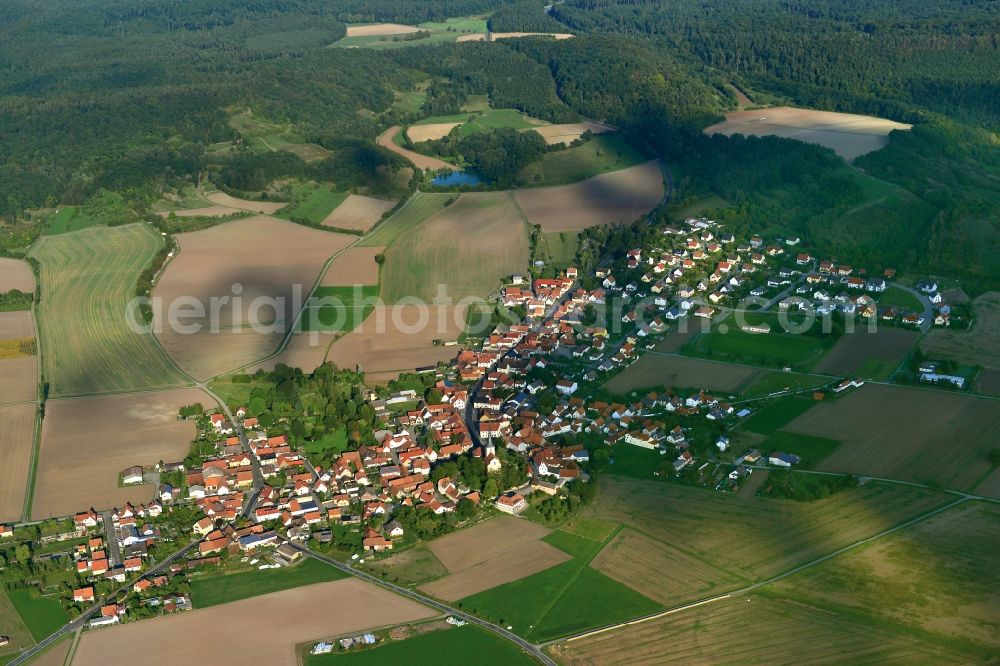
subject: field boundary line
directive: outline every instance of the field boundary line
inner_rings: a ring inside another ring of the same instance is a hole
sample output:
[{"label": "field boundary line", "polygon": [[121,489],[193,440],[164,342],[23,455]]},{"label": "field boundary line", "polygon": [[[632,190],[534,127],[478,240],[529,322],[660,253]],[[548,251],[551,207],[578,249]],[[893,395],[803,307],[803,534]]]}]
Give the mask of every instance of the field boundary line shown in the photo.
[{"label": "field boundary line", "polygon": [[968,496],[963,496],[950,503],[929,511],[872,535],[853,542],[815,559],[811,560],[771,577],[735,590],[678,606],[627,621],[541,643],[543,647],[563,642],[567,643],[603,633],[618,628],[639,624],[703,605],[750,592],[774,583],[836,557],[852,550],[919,523],[974,499]]}]

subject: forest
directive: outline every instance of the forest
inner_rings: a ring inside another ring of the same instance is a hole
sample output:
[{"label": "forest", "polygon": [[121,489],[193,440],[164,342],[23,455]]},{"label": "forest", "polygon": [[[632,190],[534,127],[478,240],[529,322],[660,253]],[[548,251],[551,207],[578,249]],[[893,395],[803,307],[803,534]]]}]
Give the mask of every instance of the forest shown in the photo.
[{"label": "forest", "polygon": [[[513,108],[549,122],[573,122],[583,117],[610,122],[624,130],[629,141],[659,154],[677,168],[675,203],[713,197],[723,202],[710,213],[736,226],[771,222],[845,261],[945,272],[969,281],[974,291],[998,285],[992,267],[1000,253],[1000,183],[995,179],[1000,108],[1000,10],[991,0],[794,1],[778,0],[566,0],[548,8],[536,0],[206,0],[9,0],[0,6],[0,183],[0,252],[21,249],[38,234],[27,213],[40,207],[88,203],[102,190],[122,196],[124,207],[143,215],[164,190],[207,175],[228,191],[257,193],[277,177],[309,178],[401,197],[416,184],[398,176],[406,163],[373,141],[390,124],[459,111],[471,96],[486,96],[492,108]],[[888,148],[859,158],[853,170],[825,149],[777,139],[708,138],[701,130],[737,105],[730,83],[762,102],[873,114],[915,124],[913,132],[896,134]],[[487,16],[491,31],[572,31],[576,38],[560,42],[539,38],[374,50],[324,48],[346,34],[345,22],[387,21],[411,24],[466,15]],[[291,153],[251,151],[230,119],[242,109],[294,129],[296,135],[329,151],[329,156],[307,164]],[[470,156],[479,144],[460,150],[467,161],[502,176],[521,162]],[[395,107],[397,96],[426,85],[419,112]],[[222,159],[209,148],[230,141],[236,149]],[[862,205],[877,187],[889,193],[870,206]],[[496,148],[500,133],[476,139]]]}]

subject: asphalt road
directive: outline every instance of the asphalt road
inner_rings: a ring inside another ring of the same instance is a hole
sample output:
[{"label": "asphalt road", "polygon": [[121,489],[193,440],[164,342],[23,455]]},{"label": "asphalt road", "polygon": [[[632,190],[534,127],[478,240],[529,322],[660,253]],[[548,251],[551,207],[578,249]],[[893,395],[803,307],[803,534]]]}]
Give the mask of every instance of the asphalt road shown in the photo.
[{"label": "asphalt road", "polygon": [[521,649],[546,666],[556,666],[555,662],[543,653],[539,646],[533,644],[502,627],[454,608],[434,599],[425,596],[410,589],[393,584],[374,576],[358,570],[348,564],[315,552],[306,547],[296,543],[291,543],[292,547],[311,557],[351,575],[422,604],[433,608],[484,628],[518,645]]}]

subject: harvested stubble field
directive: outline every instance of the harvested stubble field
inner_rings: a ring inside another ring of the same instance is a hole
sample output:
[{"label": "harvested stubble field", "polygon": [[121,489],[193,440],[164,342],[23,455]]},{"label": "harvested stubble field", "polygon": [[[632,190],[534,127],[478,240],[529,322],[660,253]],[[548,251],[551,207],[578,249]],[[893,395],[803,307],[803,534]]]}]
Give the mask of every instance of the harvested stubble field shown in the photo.
[{"label": "harvested stubble field", "polygon": [[402,372],[451,360],[456,356],[459,347],[434,345],[433,340],[456,340],[463,330],[465,323],[465,308],[458,306],[431,306],[425,309],[427,325],[420,325],[422,310],[414,306],[377,306],[361,325],[334,342],[328,352],[327,359],[342,368],[362,367],[371,381],[386,381],[397,377]]},{"label": "harvested stubble field", "polygon": [[759,594],[743,595],[642,623],[555,645],[550,650],[560,663],[570,665],[600,665],[619,662],[626,656],[629,664],[663,664],[665,659],[673,663],[696,664],[738,663],[742,664],[809,663],[914,663],[957,664],[968,663],[969,655],[931,641],[850,615],[833,613],[807,604]]},{"label": "harvested stubble field", "polygon": [[351,194],[330,213],[322,222],[323,226],[366,232],[380,220],[383,214],[395,207],[395,202],[364,196]]},{"label": "harvested stubble field", "polygon": [[893,121],[869,116],[786,107],[734,112],[726,115],[726,121],[706,127],[705,134],[713,134],[755,136],[773,135],[821,145],[832,149],[848,162],[859,156],[879,149],[888,144],[888,134],[894,130],[908,130],[912,126]]},{"label": "harvested stubble field", "polygon": [[777,583],[775,589],[791,597],[837,612],[845,609],[873,614],[878,620],[893,622],[946,638],[964,640],[995,652],[1000,649],[1000,567],[996,567],[996,554],[1000,541],[1000,506],[977,502],[958,506],[913,526],[832,559]]},{"label": "harvested stubble field", "polygon": [[[843,444],[819,466],[820,470],[887,477],[924,483],[935,482],[954,489],[967,490],[989,470],[986,453],[1000,438],[1000,402],[966,395],[898,386],[868,384],[836,401],[820,403],[785,426],[784,430],[821,437],[834,433]],[[926,419],[913,418],[920,414],[933,415]]]},{"label": "harvested stubble field", "polygon": [[319,285],[325,287],[364,285],[374,285],[379,283],[379,266],[375,260],[376,256],[384,252],[385,248],[381,247],[365,247],[355,246],[347,249],[340,253],[330,264]]},{"label": "harvested stubble field", "polygon": [[283,202],[265,202],[248,200],[237,198],[222,192],[215,192],[204,197],[211,202],[217,205],[244,211],[265,214],[273,214],[288,204]]},{"label": "harvested stubble field", "polygon": [[436,539],[428,544],[429,549],[450,574],[420,587],[422,591],[450,602],[540,572],[570,559],[570,555],[540,540],[552,530],[512,517],[501,516],[462,531]]},{"label": "harvested stubble field", "polygon": [[0,458],[3,462],[0,472],[0,522],[15,521],[20,520],[25,502],[25,494],[30,473],[30,462],[32,453],[36,408],[34,402],[15,405],[0,406]]},{"label": "harvested stubble field", "polygon": [[633,364],[607,382],[606,389],[617,394],[626,394],[634,390],[658,386],[699,388],[711,391],[734,392],[741,386],[748,383],[762,372],[756,368],[647,352]]},{"label": "harvested stubble field", "polygon": [[0,384],[0,405],[4,404],[35,400],[37,396],[38,378],[38,356],[25,356],[25,357],[0,360],[0,376],[3,380]]},{"label": "harvested stubble field", "polygon": [[393,35],[405,34],[417,32],[421,29],[415,26],[387,23],[379,23],[375,24],[368,24],[348,25],[346,29],[346,36],[350,37],[357,36],[370,36]]},{"label": "harvested stubble field", "polygon": [[918,488],[876,484],[837,493],[822,500],[805,502],[757,497],[747,498],[670,483],[637,480],[605,474],[601,481],[601,495],[592,512],[595,516],[618,520],[650,537],[681,548],[685,553],[734,576],[756,581],[775,575],[945,504],[954,498]]},{"label": "harvested stubble field", "polygon": [[1000,370],[1000,344],[996,344],[1000,336],[1000,292],[986,292],[973,300],[972,305],[974,311],[975,323],[970,331],[963,332],[937,327],[932,328],[920,342],[920,348],[927,357],[937,359],[949,359],[961,363],[973,365],[978,364],[990,369]]},{"label": "harvested stubble field", "polygon": [[618,533],[610,543],[592,561],[591,566],[613,579],[665,605],[670,606],[708,596],[714,592],[739,587],[741,579],[730,573],[712,566],[697,558],[683,552],[683,543],[669,545],[633,529],[625,529]]},{"label": "harvested stubble field", "polygon": [[33,319],[31,311],[13,311],[11,312],[0,312],[0,340],[15,339],[25,338],[34,336],[34,328]]},{"label": "harvested stubble field", "polygon": [[164,391],[54,400],[46,403],[32,512],[34,519],[68,515],[92,507],[100,509],[121,506],[128,501],[135,503],[150,501],[155,489],[150,485],[118,487],[119,473],[131,465],[152,465],[162,461],[176,461],[184,458],[195,435],[195,421],[181,421],[177,418],[179,407],[199,402],[207,408],[214,407],[213,400],[203,392],[194,388]]},{"label": "harvested stubble field", "polygon": [[415,166],[420,169],[428,169],[435,171],[442,169],[453,170],[457,170],[456,166],[439,159],[423,155],[406,149],[396,144],[393,140],[395,136],[401,129],[399,125],[388,128],[383,134],[378,137],[377,144],[402,156],[411,162]]},{"label": "harvested stubble field", "polygon": [[469,193],[460,195],[456,201],[420,224],[404,232],[394,244],[386,250],[386,260],[382,275],[382,296],[386,303],[395,303],[406,297],[417,297],[428,303],[436,303],[439,286],[444,285],[452,302],[468,297],[484,298],[500,287],[502,279],[514,273],[526,271],[529,260],[529,246],[524,220],[507,192],[495,193]]},{"label": "harvested stubble field", "polygon": [[599,175],[574,184],[561,186],[519,189],[514,191],[514,197],[531,223],[541,225],[544,232],[578,231],[592,226],[615,223],[629,223],[645,215],[659,204],[664,195],[663,176],[658,163],[654,160],[640,165]]},{"label": "harvested stubble field", "polygon": [[162,240],[147,224],[134,224],[113,228],[90,228],[67,234],[40,237],[31,253],[41,262],[41,279],[44,296],[39,305],[41,342],[44,369],[53,397],[181,385],[186,382],[164,355],[151,335],[134,333],[127,324],[126,306],[133,297],[138,277],[162,246]]},{"label": "harvested stubble field", "polygon": [[[168,266],[154,291],[154,297],[162,299],[163,307],[154,320],[158,338],[169,355],[187,372],[202,380],[253,362],[273,351],[284,337],[285,327],[291,325],[328,259],[355,241],[354,237],[313,229],[267,216],[255,216],[200,231],[176,235],[181,250]],[[179,327],[168,325],[165,319],[170,304],[193,298],[203,306],[202,316],[184,314],[183,325],[201,324],[201,330],[187,334]],[[219,331],[211,331],[212,298],[231,298],[217,308]],[[232,299],[236,284],[240,285],[240,302],[235,304]],[[272,303],[281,305],[277,314]],[[302,302],[295,301],[297,289]]]},{"label": "harvested stubble field", "polygon": [[557,124],[537,127],[533,130],[542,136],[548,145],[563,143],[568,144],[581,137],[583,133],[588,131],[594,134],[600,134],[615,131],[612,127],[607,125],[588,121],[580,123]]},{"label": "harvested stubble field", "polygon": [[406,131],[406,135],[409,140],[414,143],[440,139],[446,136],[456,127],[462,124],[461,122],[449,122],[445,123],[436,123],[412,125]]},{"label": "harvested stubble field", "polygon": [[[74,656],[73,666],[103,666],[110,663],[142,663],[151,666],[173,666],[178,663],[195,663],[203,660],[205,654],[215,652],[214,662],[228,664],[267,664],[271,666],[296,666],[299,662],[295,649],[298,644],[369,629],[415,621],[434,616],[437,612],[370,584],[351,578],[287,590],[221,605],[129,624],[102,631],[85,633]],[[224,654],[217,652],[220,645],[226,645]]]},{"label": "harvested stubble field", "polygon": [[0,293],[6,292],[15,289],[22,292],[29,293],[33,293],[35,288],[35,281],[33,272],[29,264],[24,261],[10,258],[0,257]]}]

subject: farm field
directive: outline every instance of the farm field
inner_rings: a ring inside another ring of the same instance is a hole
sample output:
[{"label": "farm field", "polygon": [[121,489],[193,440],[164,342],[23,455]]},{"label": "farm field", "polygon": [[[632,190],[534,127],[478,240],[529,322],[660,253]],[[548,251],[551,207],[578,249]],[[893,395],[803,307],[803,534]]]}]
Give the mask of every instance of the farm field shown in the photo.
[{"label": "farm field", "polygon": [[246,370],[253,373],[258,369],[272,371],[278,363],[310,371],[325,362],[328,348],[337,335],[331,332],[315,331],[292,333],[284,349],[273,357],[265,359]]},{"label": "farm field", "polygon": [[222,192],[217,192],[206,195],[206,199],[211,202],[218,205],[249,212],[265,214],[272,214],[285,207],[288,204],[284,202],[272,202],[254,201],[237,198]]},{"label": "farm field", "polygon": [[379,266],[375,260],[376,256],[384,252],[384,247],[368,247],[354,246],[344,250],[331,262],[320,283],[320,287],[326,287],[360,285],[377,285],[379,281]]},{"label": "farm field", "polygon": [[646,353],[630,366],[607,382],[606,389],[620,396],[639,389],[661,386],[689,387],[734,394],[738,388],[759,375],[761,371],[755,368],[656,353]]},{"label": "farm field", "polygon": [[5,590],[7,597],[27,627],[35,641],[41,641],[60,628],[68,621],[67,614],[58,600],[51,596],[40,597],[32,588],[17,588]]},{"label": "farm field", "polygon": [[909,125],[875,117],[787,107],[733,112],[726,115],[726,121],[707,127],[704,133],[711,134],[758,136],[774,135],[821,145],[832,149],[848,162],[859,156],[879,149],[888,144],[888,134],[895,129],[911,129]]},{"label": "farm field", "polygon": [[21,339],[34,336],[34,325],[31,311],[21,311],[0,312],[0,340]]},{"label": "farm field", "polygon": [[770,435],[776,432],[813,407],[815,402],[808,397],[796,396],[784,396],[770,402],[749,416],[742,425],[743,429],[760,434]]},{"label": "farm field", "polygon": [[188,209],[183,209],[168,211],[162,211],[157,214],[166,219],[172,215],[180,218],[192,217],[209,217],[213,218],[237,215],[246,211],[220,205],[213,205],[200,208]]},{"label": "farm field", "polygon": [[626,223],[631,222],[645,215],[659,204],[664,195],[663,176],[658,163],[654,160],[640,165],[603,174],[574,184],[549,187],[519,189],[514,191],[514,198],[532,224],[539,224],[545,232],[578,231],[592,226],[619,222]]},{"label": "farm field", "polygon": [[518,176],[520,182],[525,184],[538,183],[553,185],[576,182],[608,172],[629,168],[644,163],[646,159],[643,155],[633,148],[619,134],[608,134],[594,137],[581,145],[546,154],[539,160],[522,169]]},{"label": "farm field", "polygon": [[243,572],[223,574],[205,574],[192,578],[191,587],[191,600],[195,607],[204,608],[232,602],[260,595],[317,583],[342,579],[347,576],[339,570],[312,558],[305,558],[293,566],[261,571],[256,569]]},{"label": "farm field", "polygon": [[434,340],[456,340],[463,330],[465,323],[465,309],[460,306],[431,306],[425,310],[427,325],[420,325],[423,316],[420,309],[414,306],[377,306],[361,325],[333,342],[326,359],[343,368],[362,367],[370,381],[383,381],[397,377],[402,372],[451,360],[458,353],[458,347],[433,345]]},{"label": "farm field", "polygon": [[569,555],[541,540],[550,530],[517,518],[501,516],[475,526],[430,542],[428,548],[449,574],[421,586],[422,591],[450,602],[548,569],[570,559]]},{"label": "farm field", "polygon": [[601,134],[615,131],[612,127],[604,124],[587,121],[588,122],[547,125],[533,129],[545,139],[547,144],[552,145],[560,143],[564,143],[568,145],[588,131],[594,134]]},{"label": "farm field", "polygon": [[576,253],[578,246],[578,234],[574,232],[558,232],[543,234],[545,249],[548,255],[548,260],[558,268],[564,268],[573,265],[576,257]]},{"label": "farm field", "polygon": [[692,339],[682,352],[690,355],[726,359],[736,362],[776,367],[790,366],[799,371],[808,371],[822,356],[826,350],[820,337],[812,335],[799,335],[791,333],[749,333],[729,324],[728,330],[720,327]]},{"label": "farm field", "polygon": [[952,501],[953,497],[917,488],[871,483],[867,486],[839,492],[824,499],[808,502],[757,497],[747,498],[679,484],[637,480],[605,474],[599,498],[590,511],[595,517],[618,520],[652,538],[674,546],[720,571],[750,581],[768,578]]},{"label": "farm field", "polygon": [[[200,379],[205,379],[253,362],[273,351],[284,337],[286,327],[291,325],[329,258],[352,243],[355,237],[317,230],[267,216],[256,216],[201,231],[176,235],[181,250],[167,268],[153,293],[166,305],[154,318],[158,338],[166,351],[182,369]],[[201,316],[183,315],[182,325],[201,328],[193,333],[184,333],[188,329],[166,325],[163,319],[168,305],[182,299],[194,299],[203,306]],[[218,330],[212,332],[212,298],[232,297],[238,283],[240,302],[227,301],[216,307]],[[219,254],[219,247],[225,247],[227,251]]]},{"label": "farm field", "polygon": [[37,644],[31,633],[10,601],[3,589],[0,589],[0,635],[4,635],[10,638],[9,644],[0,648],[0,663],[4,663],[4,656],[16,654],[20,649],[30,647]]},{"label": "farm field", "polygon": [[570,642],[562,642],[549,649],[559,663],[571,666],[613,663],[621,657],[623,646],[627,646],[629,662],[637,664],[662,663],[664,653],[679,663],[732,663],[765,665],[779,663],[822,663],[830,660],[854,663],[915,663],[960,664],[969,663],[970,655],[934,641],[868,621],[864,617],[834,613],[803,603],[758,593],[747,596],[743,595],[654,620]]},{"label": "farm field", "polygon": [[72,634],[64,637],[52,645],[48,647],[34,659],[30,661],[31,666],[64,666],[73,642]]},{"label": "farm field", "polygon": [[25,495],[31,473],[31,461],[36,411],[36,406],[33,402],[24,404],[0,406],[0,460],[4,461],[0,473],[0,522],[14,522],[20,520],[25,504]]},{"label": "farm field", "polygon": [[35,400],[37,396],[38,384],[38,367],[37,342],[34,337],[33,316],[31,311],[16,311],[12,312],[0,312],[0,376],[4,380],[0,384],[0,405]]},{"label": "farm field", "polygon": [[275,666],[298,666],[295,648],[298,644],[352,632],[414,621],[433,616],[438,613],[378,587],[353,579],[344,579],[277,592],[231,603],[167,616],[84,634],[74,656],[73,666],[101,666],[110,663],[140,662],[152,666],[173,666],[178,663],[194,663],[221,645],[227,645],[225,663],[257,663]]},{"label": "farm field", "polygon": [[190,388],[165,391],[79,398],[47,401],[43,426],[32,511],[33,518],[40,519],[52,516],[63,516],[92,507],[100,509],[121,506],[128,501],[136,503],[149,501],[156,489],[150,485],[118,487],[118,475],[125,468],[134,465],[152,465],[160,461],[176,461],[184,458],[195,435],[194,421],[179,421],[176,416],[181,406],[200,402],[208,409],[214,407],[213,401],[202,390]]},{"label": "farm field", "polygon": [[350,37],[359,36],[382,35],[393,35],[410,33],[419,31],[419,28],[414,26],[388,23],[377,23],[373,24],[364,24],[348,25],[346,29],[346,36]]},{"label": "farm field", "polygon": [[359,246],[370,247],[386,247],[391,245],[400,235],[418,225],[426,219],[446,207],[448,203],[456,198],[455,194],[439,193],[427,193],[417,192],[404,203],[392,216],[380,223],[365,237],[359,242]]},{"label": "farm field", "polygon": [[544,538],[546,542],[572,556],[570,560],[541,572],[468,597],[458,602],[458,606],[512,628],[514,632],[539,642],[584,629],[631,618],[660,608],[659,604],[598,572],[588,564],[606,543],[596,541],[557,530]]},{"label": "farm field", "polygon": [[373,285],[369,286],[356,285],[339,287],[318,287],[305,308],[299,321],[299,329],[304,332],[316,330],[334,332],[344,332],[352,330],[362,322],[372,311],[377,303],[378,287]]},{"label": "farm field", "polygon": [[[833,432],[844,443],[819,466],[820,470],[888,477],[924,483],[935,482],[954,489],[966,490],[988,471],[987,451],[1000,439],[1000,402],[966,395],[904,387],[868,384],[833,402],[817,404],[812,410],[790,422],[784,429],[788,431],[823,437]],[[913,414],[934,414],[931,419],[914,419]]]},{"label": "farm field", "polygon": [[350,194],[321,221],[324,226],[340,229],[353,230],[361,232],[366,232],[381,220],[383,214],[395,207],[395,202],[360,195]]},{"label": "farm field", "polygon": [[[390,49],[461,41],[465,38],[483,36],[486,31],[486,18],[462,17],[453,17],[441,22],[424,22],[415,27],[396,24],[376,24],[348,26],[348,34],[330,46],[341,48],[357,48]],[[399,37],[419,31],[429,32],[428,36],[412,40],[404,40]]]},{"label": "farm field", "polygon": [[462,125],[462,122],[446,122],[442,123],[413,124],[406,129],[406,135],[409,140],[414,143],[440,139],[447,135],[456,127]]},{"label": "farm field", "polygon": [[311,224],[322,224],[348,198],[349,193],[333,191],[329,186],[310,183],[296,188],[290,203],[275,214],[280,218],[292,220],[304,220]]},{"label": "farm field", "polygon": [[860,329],[854,333],[845,333],[816,365],[814,371],[845,377],[854,377],[864,369],[870,373],[878,370],[878,361],[891,366],[893,371],[918,341],[920,334],[916,332],[898,328],[881,327],[875,334]]},{"label": "farm field", "polygon": [[[982,501],[958,506],[906,529],[832,559],[777,583],[775,588],[779,593],[833,612],[871,613],[878,620],[905,626],[945,640],[966,641],[994,654],[1000,647],[1000,568],[995,566],[997,548],[1000,544],[1000,507]],[[920,571],[919,584],[914,579],[914,572]]]},{"label": "farm field", "polygon": [[312,655],[305,656],[305,666],[380,666],[390,663],[405,663],[411,666],[438,666],[443,663],[459,663],[469,666],[528,666],[537,663],[512,643],[476,625],[467,625],[462,627],[441,629],[427,632],[399,641],[390,642],[371,649],[346,654]]},{"label": "farm field", "polygon": [[631,528],[620,531],[594,559],[590,565],[607,576],[668,607],[707,596],[717,591],[738,587],[741,582],[740,578],[683,552],[683,543],[670,544],[662,542]]},{"label": "farm field", "polygon": [[22,292],[29,293],[33,293],[35,289],[35,279],[30,265],[26,262],[21,260],[3,257],[0,257],[0,293],[6,292],[15,289]]},{"label": "farm field", "polygon": [[448,574],[448,570],[434,555],[427,547],[412,548],[389,558],[372,563],[367,567],[373,572],[383,576],[386,580],[403,585],[409,585],[427,582]]},{"label": "farm field", "polygon": [[788,373],[780,371],[766,371],[758,376],[751,384],[742,389],[740,393],[743,398],[754,398],[765,397],[773,393],[785,391],[796,391],[819,387],[831,382],[830,378],[816,375],[796,373]]},{"label": "farm field", "polygon": [[[925,356],[936,359],[947,359],[966,364],[978,364],[993,370],[1000,370],[1000,345],[996,344],[1000,336],[1000,292],[987,292],[972,300],[975,323],[970,331],[963,332],[934,327],[920,340],[920,347]],[[1000,382],[993,389],[1000,392]]]},{"label": "farm field", "polygon": [[884,293],[877,294],[877,301],[880,308],[892,306],[910,312],[922,312],[923,306],[918,298],[910,292],[900,287],[893,286],[888,288]]},{"label": "farm field", "polygon": [[463,193],[452,205],[402,234],[396,243],[386,250],[382,276],[382,298],[390,305],[405,297],[417,297],[428,303],[435,303],[440,285],[444,285],[452,302],[471,296],[483,298],[499,288],[502,279],[516,272],[526,272],[529,259],[528,241],[523,220],[508,193]]},{"label": "farm field", "polygon": [[433,171],[443,169],[454,170],[458,167],[442,160],[417,153],[406,149],[396,144],[393,139],[401,129],[399,125],[388,128],[383,134],[379,136],[377,141],[378,145],[386,148],[402,156],[411,162],[415,166],[420,169],[429,169]]},{"label": "farm field", "polygon": [[186,381],[174,368],[150,335],[133,333],[126,320],[126,305],[133,296],[137,280],[162,245],[162,239],[145,224],[106,228],[91,228],[78,232],[40,238],[30,253],[41,262],[41,281],[45,296],[39,304],[40,346],[44,349],[43,366],[53,397],[181,385]]}]

